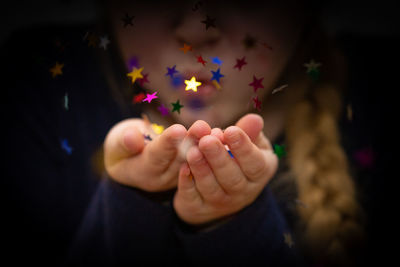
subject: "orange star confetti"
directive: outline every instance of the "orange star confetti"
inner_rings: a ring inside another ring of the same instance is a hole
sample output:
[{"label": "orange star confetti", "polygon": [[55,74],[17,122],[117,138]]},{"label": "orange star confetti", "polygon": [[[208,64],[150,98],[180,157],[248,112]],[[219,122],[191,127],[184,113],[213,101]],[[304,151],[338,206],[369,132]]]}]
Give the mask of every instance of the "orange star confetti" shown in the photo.
[{"label": "orange star confetti", "polygon": [[126,75],[129,77],[131,77],[132,81],[133,84],[136,80],[137,79],[143,78],[143,75],[140,73],[143,71],[143,67],[139,69],[138,70],[135,66],[131,72]]},{"label": "orange star confetti", "polygon": [[191,51],[192,51],[192,46],[188,45],[189,44],[184,43],[184,46],[181,48],[178,49],[182,50],[186,55],[186,52]]},{"label": "orange star confetti", "polygon": [[201,82],[197,82],[195,77],[194,76],[190,79],[192,80],[186,80],[184,81],[186,85],[185,91],[186,89],[186,91],[190,90],[194,90],[192,91],[197,92],[197,87],[201,85]]},{"label": "orange star confetti", "polygon": [[64,74],[62,72],[62,70],[63,66],[64,68],[64,64],[59,64],[61,63],[56,62],[55,66],[54,66],[48,70],[52,73],[52,77],[54,78],[58,75]]}]

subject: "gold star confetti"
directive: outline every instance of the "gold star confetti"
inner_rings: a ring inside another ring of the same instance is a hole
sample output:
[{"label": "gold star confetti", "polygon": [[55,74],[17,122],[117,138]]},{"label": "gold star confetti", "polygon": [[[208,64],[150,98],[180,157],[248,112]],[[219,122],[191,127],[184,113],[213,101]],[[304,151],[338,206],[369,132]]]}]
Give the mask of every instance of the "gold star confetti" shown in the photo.
[{"label": "gold star confetti", "polygon": [[138,70],[135,66],[131,72],[126,75],[129,77],[131,77],[132,81],[133,84],[136,80],[137,79],[143,78],[143,75],[140,73],[143,71],[143,67],[139,69]]},{"label": "gold star confetti", "polygon": [[216,89],[220,90],[221,88],[220,84],[215,80],[212,81],[213,85],[217,88]]},{"label": "gold star confetti", "polygon": [[290,249],[294,244],[294,242],[290,233],[284,233],[284,241],[289,247]]},{"label": "gold star confetti", "polygon": [[197,87],[201,85],[201,82],[197,82],[195,77],[194,76],[190,79],[192,80],[185,80],[186,87],[185,90],[187,91],[191,89],[192,90],[196,92],[197,92]]},{"label": "gold star confetti", "polygon": [[52,73],[52,77],[54,78],[58,75],[62,75],[63,73],[62,74],[62,69],[64,66],[64,64],[59,64],[61,63],[56,62],[55,66],[54,66],[48,70]]},{"label": "gold star confetti", "polygon": [[153,123],[151,124],[153,131],[157,134],[161,134],[164,130],[164,126],[156,124],[157,123]]}]

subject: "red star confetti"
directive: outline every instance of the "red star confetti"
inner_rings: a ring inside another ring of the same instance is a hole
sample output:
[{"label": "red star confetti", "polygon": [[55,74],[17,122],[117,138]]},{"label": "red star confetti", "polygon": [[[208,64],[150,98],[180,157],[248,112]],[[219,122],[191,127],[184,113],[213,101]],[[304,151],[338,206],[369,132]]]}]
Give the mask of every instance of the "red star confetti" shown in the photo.
[{"label": "red star confetti", "polygon": [[134,104],[143,102],[143,99],[145,99],[145,95],[142,91],[142,93],[140,93],[136,95],[135,94],[132,101]]},{"label": "red star confetti", "polygon": [[138,78],[137,80],[140,86],[143,87],[144,82],[145,83],[149,83],[149,82],[148,78],[147,78],[149,74],[147,73],[148,74],[143,74],[143,78]]},{"label": "red star confetti", "polygon": [[254,97],[252,98],[254,99],[252,99],[254,103],[254,108],[256,108],[259,112],[261,109],[261,102],[258,98],[258,96]]},{"label": "red star confetti", "polygon": [[201,55],[198,56],[196,56],[197,60],[197,62],[204,64],[203,65],[204,67],[207,62],[207,61],[204,60]]},{"label": "red star confetti", "polygon": [[152,93],[154,94],[146,94],[146,98],[141,101],[143,102],[148,101],[146,102],[151,103],[152,100],[158,98],[157,95],[156,97],[157,92]]},{"label": "red star confetti", "polygon": [[188,45],[189,44],[184,43],[184,46],[181,48],[178,49],[182,50],[186,55],[186,52],[191,51],[192,51],[192,46]]},{"label": "red star confetti", "polygon": [[58,75],[62,75],[63,73],[62,74],[62,69],[64,66],[64,64],[59,64],[61,63],[56,62],[55,66],[54,66],[48,70],[52,73],[52,77],[54,78]]},{"label": "red star confetti", "polygon": [[264,88],[264,85],[263,87],[262,82],[264,78],[257,79],[254,75],[253,78],[253,82],[248,85],[253,86],[254,90],[254,92],[258,92],[256,91],[260,88]]},{"label": "red star confetti", "polygon": [[238,68],[239,70],[240,71],[243,66],[247,64],[247,62],[245,62],[245,57],[241,58],[243,59],[236,59],[236,66],[235,64],[234,68]]}]

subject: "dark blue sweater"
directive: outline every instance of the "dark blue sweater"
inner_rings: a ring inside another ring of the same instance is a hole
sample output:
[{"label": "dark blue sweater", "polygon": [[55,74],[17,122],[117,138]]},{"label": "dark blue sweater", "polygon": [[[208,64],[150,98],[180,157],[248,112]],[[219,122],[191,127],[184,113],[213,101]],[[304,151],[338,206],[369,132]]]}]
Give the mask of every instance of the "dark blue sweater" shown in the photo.
[{"label": "dark blue sweater", "polygon": [[[3,202],[2,237],[7,248],[2,252],[16,264],[21,262],[38,263],[45,265],[108,265],[129,264],[133,266],[161,263],[174,266],[211,265],[220,262],[224,265],[248,265],[255,262],[261,266],[289,264],[294,265],[297,261],[296,246],[289,247],[283,238],[290,230],[268,186],[254,203],[242,210],[226,223],[214,229],[207,231],[196,229],[180,221],[173,209],[171,201],[174,191],[153,194],[120,185],[107,178],[96,175],[92,168],[91,159],[96,150],[101,146],[107,133],[114,124],[128,117],[136,117],[140,114],[133,109],[123,110],[113,97],[96,58],[97,53],[108,53],[88,46],[82,39],[87,29],[67,29],[53,28],[37,31],[26,31],[15,34],[2,50],[2,72],[4,76],[2,104],[5,121],[6,164],[1,186]],[[57,61],[64,64],[63,74],[53,78],[49,70]]]}]

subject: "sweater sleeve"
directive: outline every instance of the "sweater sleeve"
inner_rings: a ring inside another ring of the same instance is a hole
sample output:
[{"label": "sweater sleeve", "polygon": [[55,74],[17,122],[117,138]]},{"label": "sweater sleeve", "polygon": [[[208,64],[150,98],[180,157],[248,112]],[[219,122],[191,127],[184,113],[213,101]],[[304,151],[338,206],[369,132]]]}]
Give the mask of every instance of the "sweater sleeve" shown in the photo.
[{"label": "sweater sleeve", "polygon": [[270,190],[266,187],[256,201],[241,211],[228,221],[222,225],[212,230],[196,232],[188,226],[178,219],[175,230],[178,237],[184,248],[185,254],[194,266],[203,266],[212,265],[219,263],[224,265],[247,266],[255,264],[258,266],[302,266],[302,261],[297,252],[295,244],[290,242],[291,234]]}]

